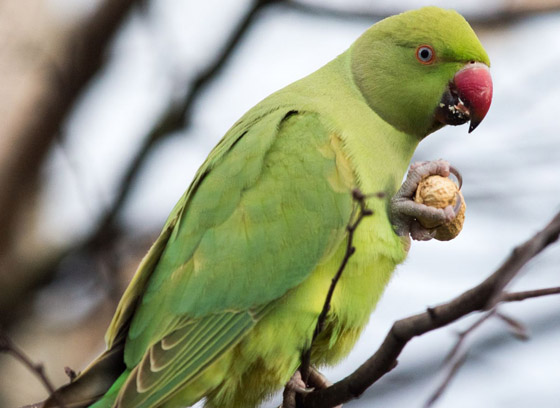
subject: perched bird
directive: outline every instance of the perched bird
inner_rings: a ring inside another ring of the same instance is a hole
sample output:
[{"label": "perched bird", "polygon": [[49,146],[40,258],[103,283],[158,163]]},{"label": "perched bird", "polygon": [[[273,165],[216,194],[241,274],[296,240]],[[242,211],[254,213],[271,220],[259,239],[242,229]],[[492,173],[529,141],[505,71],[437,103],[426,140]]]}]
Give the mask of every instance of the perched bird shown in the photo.
[{"label": "perched bird", "polygon": [[289,381],[299,367],[302,353],[309,345],[333,277],[343,260],[348,237],[347,227],[355,204],[350,191],[356,188],[365,193],[383,192],[386,198],[368,197],[367,204],[374,214],[361,222],[354,236],[355,251],[336,286],[324,328],[313,343],[311,362],[315,367],[336,363],[351,350],[397,265],[404,260],[412,239],[429,239],[432,235],[414,220],[421,213],[443,221],[455,218],[456,208],[435,209],[414,203],[410,198],[420,178],[430,174],[450,175],[447,161],[424,162],[412,167],[404,184],[400,186],[416,146],[424,137],[446,125],[469,123],[473,131],[489,110],[492,93],[488,56],[468,23],[457,12],[429,6],[384,19],[367,30],[348,50],[317,71],[264,99],[237,121],[210,154],[169,217],[160,235],[143,260],[120,302],[106,336],[107,349],[71,383],[61,388],[43,404],[51,408],[62,400],[68,408],[90,406],[96,408],[187,407],[204,398],[207,407],[254,408]]}]

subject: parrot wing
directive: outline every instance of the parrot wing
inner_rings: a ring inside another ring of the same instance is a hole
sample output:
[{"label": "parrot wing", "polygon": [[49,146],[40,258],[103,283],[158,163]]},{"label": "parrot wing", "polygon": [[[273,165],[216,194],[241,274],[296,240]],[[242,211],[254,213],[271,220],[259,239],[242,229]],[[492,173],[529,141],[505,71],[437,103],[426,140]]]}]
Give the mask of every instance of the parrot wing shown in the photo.
[{"label": "parrot wing", "polygon": [[125,350],[125,364],[134,371],[121,390],[120,407],[153,406],[175,392],[242,339],[276,300],[306,279],[319,263],[333,253],[345,236],[353,205],[350,191],[354,184],[354,175],[342,152],[340,139],[317,113],[295,111],[288,108],[276,108],[271,111],[244,116],[226,135],[206,160],[188,190],[174,209],[164,229],[165,248],[156,242],[124,295],[107,335],[108,345],[129,324]]}]

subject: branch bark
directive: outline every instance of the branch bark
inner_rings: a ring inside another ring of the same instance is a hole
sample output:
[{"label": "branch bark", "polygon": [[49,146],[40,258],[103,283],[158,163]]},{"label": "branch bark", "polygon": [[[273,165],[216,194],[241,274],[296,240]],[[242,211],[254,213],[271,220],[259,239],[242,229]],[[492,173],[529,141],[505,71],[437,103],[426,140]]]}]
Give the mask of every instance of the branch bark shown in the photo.
[{"label": "branch bark", "polygon": [[497,270],[481,283],[448,302],[413,316],[395,322],[379,348],[369,359],[350,375],[326,389],[314,391],[305,397],[305,408],[327,408],[338,405],[359,397],[364,391],[392,369],[406,344],[415,337],[447,325],[473,312],[492,309],[498,302],[502,301],[503,289],[519,272],[522,267],[545,248],[558,240],[560,233],[560,213],[558,213],[547,226],[527,241],[514,249],[510,255]]}]

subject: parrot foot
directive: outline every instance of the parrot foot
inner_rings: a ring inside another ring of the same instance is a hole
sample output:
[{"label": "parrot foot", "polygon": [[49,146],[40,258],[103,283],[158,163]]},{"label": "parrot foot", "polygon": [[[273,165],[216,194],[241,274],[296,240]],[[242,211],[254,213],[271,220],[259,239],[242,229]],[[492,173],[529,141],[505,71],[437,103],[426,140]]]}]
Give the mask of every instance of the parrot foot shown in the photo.
[{"label": "parrot foot", "polygon": [[[310,367],[309,384],[313,386],[317,389],[325,389],[333,385],[325,376],[314,367]],[[344,406],[341,404],[332,408],[341,408]]]},{"label": "parrot foot", "polygon": [[308,394],[312,392],[315,388],[308,388],[302,378],[300,371],[298,369],[293,375],[286,385],[283,394],[283,404],[278,408],[296,408],[296,394]]},{"label": "parrot foot", "polygon": [[332,384],[325,376],[314,367],[310,367],[309,381],[308,379],[309,384],[318,389],[325,389],[331,386]]},{"label": "parrot foot", "polygon": [[416,219],[419,217],[436,221],[439,225],[453,220],[458,214],[462,204],[460,196],[458,194],[455,207],[449,206],[443,209],[439,209],[414,202],[413,197],[420,181],[424,178],[431,175],[439,175],[443,177],[447,177],[451,174],[456,176],[460,189],[462,182],[462,178],[459,172],[446,161],[441,159],[434,161],[416,162],[411,165],[406,178],[401,187],[391,201],[391,219],[396,231],[399,236],[416,240],[425,241],[432,239],[435,235],[435,229],[429,229],[422,226]]},{"label": "parrot foot", "polygon": [[[283,395],[283,404],[278,408],[296,408],[296,394],[308,394],[312,392],[316,389],[324,389],[330,387],[332,384],[326,377],[313,367],[310,367],[309,382],[313,387],[309,388],[302,379],[300,371],[296,371],[285,387]],[[341,404],[332,408],[342,408]]]}]

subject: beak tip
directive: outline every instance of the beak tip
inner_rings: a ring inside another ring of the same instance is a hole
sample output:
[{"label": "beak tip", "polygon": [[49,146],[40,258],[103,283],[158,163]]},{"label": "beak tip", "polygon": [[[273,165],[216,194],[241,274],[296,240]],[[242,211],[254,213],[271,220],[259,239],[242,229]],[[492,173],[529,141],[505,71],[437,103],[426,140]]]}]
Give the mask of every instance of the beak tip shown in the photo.
[{"label": "beak tip", "polygon": [[470,134],[471,133],[479,126],[485,116],[481,117],[477,115],[475,116],[471,116],[470,124],[469,125],[469,129],[468,133]]}]

